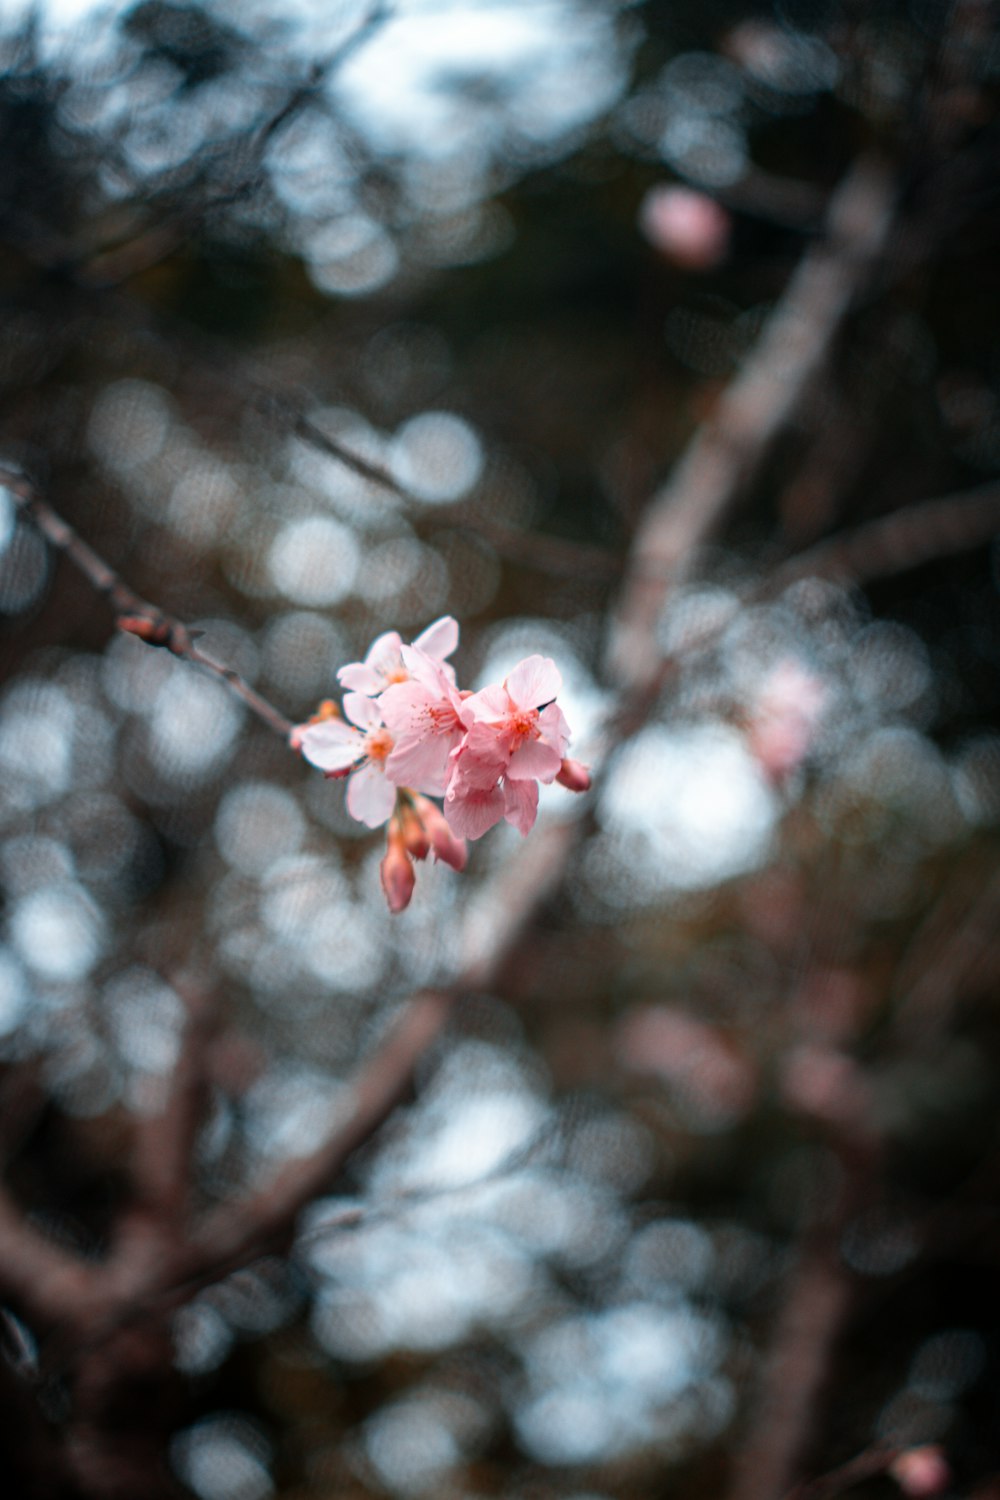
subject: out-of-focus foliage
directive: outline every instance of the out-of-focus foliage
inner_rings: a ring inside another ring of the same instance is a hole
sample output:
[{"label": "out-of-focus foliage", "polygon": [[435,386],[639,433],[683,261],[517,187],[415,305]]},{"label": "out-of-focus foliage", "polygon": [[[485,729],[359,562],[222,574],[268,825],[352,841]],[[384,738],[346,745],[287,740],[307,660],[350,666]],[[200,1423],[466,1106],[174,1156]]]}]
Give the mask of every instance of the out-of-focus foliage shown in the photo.
[{"label": "out-of-focus foliage", "polygon": [[[343,1496],[716,1496],[745,1438],[799,1239],[862,1175],[864,1186],[836,1232],[859,1305],[835,1349],[809,1461],[817,1472],[873,1443],[944,1443],[963,1482],[997,1471],[996,1338],[981,1316],[995,1268],[995,1180],[998,738],[996,555],[985,546],[858,589],[808,577],[768,594],[769,569],[826,534],[989,479],[1000,471],[1000,371],[996,359],[996,21],[963,6],[490,0],[379,6],[144,0],[136,6],[8,16],[0,42],[0,458],[32,472],[64,515],[143,593],[205,631],[205,646],[300,720],[384,628],[410,635],[446,611],[462,620],[461,679],[479,686],[534,650],[559,660],[576,756],[593,758],[612,692],[602,653],[622,563],[641,508],[753,344],[821,220],[827,196],[862,148],[884,153],[898,173],[909,227],[733,523],[665,608],[659,638],[673,665],[652,715],[613,760],[564,900],[545,914],[495,993],[470,996],[421,1073],[417,1097],[304,1219],[291,1263],[268,1259],[191,1296],[175,1315],[175,1361],[184,1383],[168,1457],[175,1473],[202,1500]],[[345,1081],[413,988],[455,975],[460,925],[503,923],[493,883],[519,840],[509,828],[477,847],[467,876],[430,867],[408,912],[390,919],[378,893],[379,842],[344,814],[342,788],[310,773],[216,681],[110,627],[106,609],[0,493],[0,605],[5,673],[0,724],[0,1083],[8,1180],[47,1233],[98,1255],[123,1200],[130,1119],[154,1109],[179,1051],[178,975],[193,971],[219,995],[226,1023],[211,1047],[212,1109],[197,1148],[197,1195],[206,1204],[312,1150],[345,1107]],[[710,220],[664,217],[663,188],[680,184],[720,205]],[[335,457],[338,444],[395,478],[399,494]]]}]

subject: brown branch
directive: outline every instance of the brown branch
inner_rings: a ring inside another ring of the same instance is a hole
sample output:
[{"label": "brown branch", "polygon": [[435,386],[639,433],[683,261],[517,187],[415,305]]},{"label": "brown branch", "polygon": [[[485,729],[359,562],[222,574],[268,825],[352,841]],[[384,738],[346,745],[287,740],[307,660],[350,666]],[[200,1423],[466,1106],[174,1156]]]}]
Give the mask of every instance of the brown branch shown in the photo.
[{"label": "brown branch", "polygon": [[799,1484],[787,1495],[786,1500],[831,1500],[865,1480],[886,1472],[898,1457],[901,1449],[890,1445],[877,1444],[864,1450],[843,1464],[816,1478]]},{"label": "brown branch", "polygon": [[441,1034],[456,1004],[468,993],[491,987],[526,929],[566,875],[568,857],[580,836],[580,820],[555,826],[527,846],[500,879],[495,902],[504,919],[502,926],[483,934],[474,920],[462,936],[467,951],[461,975],[446,989],[419,992],[406,1003],[382,1041],[362,1064],[351,1088],[351,1107],[313,1154],[296,1162],[284,1164],[271,1183],[253,1194],[227,1202],[211,1212],[183,1245],[152,1248],[151,1254],[123,1249],[105,1265],[88,1324],[48,1350],[49,1361],[67,1362],[77,1354],[90,1353],[124,1327],[187,1301],[194,1292],[265,1254],[289,1249],[300,1211],[333,1182],[356,1151],[370,1141],[410,1091],[416,1068]]},{"label": "brown branch", "polygon": [[840,1257],[835,1234],[826,1229],[818,1234],[807,1234],[780,1313],[763,1373],[756,1409],[751,1413],[752,1428],[737,1463],[729,1500],[776,1500],[787,1491],[809,1439],[818,1397],[827,1376],[832,1348],[851,1306],[852,1287]]},{"label": "brown branch", "polygon": [[133,1219],[156,1232],[157,1238],[171,1245],[180,1242],[186,1228],[190,1194],[192,1158],[207,1099],[206,1060],[217,1017],[213,997],[196,981],[184,975],[173,984],[185,1006],[186,1018],[179,1054],[166,1085],[166,1093],[161,1111],[137,1116],[134,1125],[131,1173],[134,1189]]},{"label": "brown branch", "polygon": [[197,634],[177,618],[145,600],[127,585],[113,568],[80,537],[46,501],[35,486],[20,472],[0,462],[0,483],[12,497],[18,509],[88,580],[96,591],[107,598],[118,627],[154,646],[164,647],[177,657],[188,660],[217,678],[272,730],[286,739],[294,726],[278,709],[242,679],[239,674],[196,646]]},{"label": "brown branch", "polygon": [[93,1268],[43,1235],[30,1224],[4,1186],[0,1183],[0,1294],[11,1299],[26,1315],[36,1328],[44,1330],[76,1321],[78,1315],[87,1305],[96,1279]]},{"label": "brown branch", "polygon": [[[210,212],[242,201],[260,176],[265,150],[278,131],[315,97],[322,83],[377,31],[391,16],[392,8],[378,0],[370,12],[325,60],[314,65],[305,79],[294,86],[278,109],[260,125],[252,139],[239,154],[247,163],[236,182],[190,209],[176,212],[120,244],[106,245],[82,257],[61,256],[58,267],[71,275],[79,286],[108,291],[162,262],[179,248]],[[132,183],[149,200],[149,182]]]},{"label": "brown branch", "polygon": [[869,281],[887,244],[893,219],[894,182],[884,163],[864,157],[846,177],[830,202],[824,238],[806,254],[770,317],[757,346],[741,372],[723,394],[712,418],[698,431],[664,487],[653,497],[637,535],[610,651],[611,675],[637,687],[649,686],[660,668],[655,632],[669,590],[688,575],[700,547],[752,481],[780,433],[785,429],[828,357],[843,322]]},{"label": "brown branch", "polygon": [[918,567],[936,558],[955,554],[986,542],[1000,530],[1000,483],[993,481],[974,488],[917,503],[818,544],[794,556],[776,570],[770,584],[775,591],[802,577],[813,575],[864,583]]}]

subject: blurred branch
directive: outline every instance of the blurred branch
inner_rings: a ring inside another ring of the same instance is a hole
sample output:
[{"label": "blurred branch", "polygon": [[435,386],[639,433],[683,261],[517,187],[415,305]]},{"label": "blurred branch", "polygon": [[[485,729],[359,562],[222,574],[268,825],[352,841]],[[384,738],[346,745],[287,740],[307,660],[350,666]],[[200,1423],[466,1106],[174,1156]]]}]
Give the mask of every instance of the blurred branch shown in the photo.
[{"label": "blurred branch", "polygon": [[142,598],[100,557],[48,503],[34,485],[19,471],[0,462],[0,483],[12,497],[19,511],[31,521],[53,546],[63,553],[88,580],[96,591],[107,598],[119,628],[153,646],[164,647],[174,655],[199,666],[220,680],[260,719],[283,738],[287,738],[293,725],[277,708],[250,686],[234,671],[199,649],[195,643],[198,635],[178,619]]},{"label": "blurred branch", "polygon": [[271,426],[293,435],[344,466],[368,482],[376,484],[410,504],[420,506],[420,501],[386,469],[325,432],[304,410],[308,397],[277,389],[272,379],[262,370],[251,372],[235,369],[232,349],[218,344],[205,333],[157,311],[155,316],[122,293],[112,289],[102,295],[102,302],[117,325],[140,330],[144,338],[152,337],[198,364],[201,372],[208,372],[220,391],[232,397],[234,385],[240,389],[240,399]]},{"label": "blurred branch", "polygon": [[[321,85],[392,16],[392,7],[377,0],[371,11],[324,61],[314,64],[304,80],[295,84],[277,110],[261,124],[239,154],[244,163],[236,181],[185,210],[178,210],[121,244],[106,246],[61,266],[81,286],[107,291],[162,262],[179,248],[210,212],[244,200],[261,174],[265,150],[281,128],[316,97]],[[190,181],[174,187],[175,197],[191,190]],[[135,184],[148,200],[149,184]]]},{"label": "blurred branch", "polygon": [[186,1301],[198,1288],[216,1281],[262,1255],[289,1249],[299,1213],[334,1181],[353,1155],[371,1140],[411,1090],[416,1069],[441,1034],[456,1004],[465,994],[491,988],[543,904],[558,890],[579,835],[580,819],[552,827],[522,851],[521,857],[500,878],[503,889],[492,892],[501,919],[484,932],[475,913],[468,919],[462,939],[468,953],[462,971],[447,989],[418,992],[405,1003],[383,1040],[362,1065],[351,1088],[351,1103],[320,1146],[307,1158],[284,1164],[270,1184],[244,1198],[235,1198],[213,1210],[173,1252],[163,1251],[127,1268],[124,1253],[108,1263],[92,1319],[80,1335],[84,1352],[92,1352],[123,1327]]},{"label": "blurred branch", "polygon": [[207,1099],[206,1055],[216,1024],[217,1009],[212,996],[196,979],[184,975],[173,984],[185,1007],[186,1018],[178,1057],[168,1081],[162,1109],[135,1117],[131,1172],[136,1197],[131,1218],[138,1221],[141,1234],[152,1224],[167,1243],[177,1243],[185,1229],[192,1185],[192,1158]]},{"label": "blurred branch", "polygon": [[796,555],[777,568],[770,582],[775,591],[804,576],[815,576],[864,583],[915,568],[940,557],[954,554],[986,542],[1000,530],[1000,483],[993,481],[974,488],[918,503],[820,543]]},{"label": "blurred branch", "polygon": [[94,1275],[92,1268],[76,1255],[66,1251],[35,1229],[23,1214],[4,1186],[0,1183],[0,1294],[13,1299],[39,1329],[47,1329],[74,1318],[82,1307],[86,1307],[93,1287]]},{"label": "blurred branch", "polygon": [[851,1283],[840,1259],[838,1240],[846,1219],[842,1207],[833,1224],[805,1234],[797,1265],[792,1270],[786,1298],[778,1318],[762,1377],[756,1409],[751,1412],[751,1432],[738,1459],[729,1500],[776,1500],[787,1491],[810,1435],[816,1402],[829,1371],[831,1351],[851,1305]]},{"label": "blurred branch", "polygon": [[741,372],[723,394],[711,419],[697,432],[664,486],[653,498],[639,528],[609,653],[611,675],[637,688],[652,685],[660,665],[655,633],[668,593],[691,571],[697,552],[756,475],[776,439],[786,427],[830,353],[842,323],[869,281],[890,236],[896,187],[891,172],[882,160],[865,156],[848,174],[830,201],[824,236],[804,257]]},{"label": "blurred branch", "polygon": [[886,1472],[898,1457],[901,1450],[893,1446],[878,1444],[866,1449],[843,1464],[823,1475],[798,1485],[786,1495],[786,1500],[831,1500],[865,1480]]},{"label": "blurred branch", "polygon": [[949,893],[932,914],[903,960],[895,987],[898,999],[893,1020],[894,1029],[903,1045],[936,1048],[945,1032],[960,994],[1000,943],[1000,875],[994,874],[983,883],[983,872],[977,869],[975,884],[961,890],[958,900]]}]

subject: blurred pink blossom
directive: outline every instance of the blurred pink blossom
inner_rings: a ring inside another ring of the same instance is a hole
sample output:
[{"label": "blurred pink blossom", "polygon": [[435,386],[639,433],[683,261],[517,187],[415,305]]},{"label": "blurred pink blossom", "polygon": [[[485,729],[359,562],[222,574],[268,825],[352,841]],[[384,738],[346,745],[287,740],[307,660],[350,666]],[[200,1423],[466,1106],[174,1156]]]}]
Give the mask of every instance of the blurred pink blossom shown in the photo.
[{"label": "blurred pink blossom", "polygon": [[782,781],[804,761],[814,744],[819,726],[828,705],[828,689],[820,678],[792,657],[779,662],[766,678],[749,710],[748,742],[751,750],[768,776],[776,782]]},{"label": "blurred pink blossom", "polygon": [[660,185],[650,190],[642,201],[639,212],[639,222],[643,235],[663,256],[684,270],[708,272],[723,262],[728,254],[732,222],[726,210],[707,194],[685,187]]},{"label": "blurred pink blossom", "polygon": [[939,1495],[950,1487],[952,1480],[951,1469],[943,1449],[938,1444],[928,1444],[905,1450],[897,1456],[889,1467],[889,1472],[905,1495],[913,1497],[917,1500]]}]

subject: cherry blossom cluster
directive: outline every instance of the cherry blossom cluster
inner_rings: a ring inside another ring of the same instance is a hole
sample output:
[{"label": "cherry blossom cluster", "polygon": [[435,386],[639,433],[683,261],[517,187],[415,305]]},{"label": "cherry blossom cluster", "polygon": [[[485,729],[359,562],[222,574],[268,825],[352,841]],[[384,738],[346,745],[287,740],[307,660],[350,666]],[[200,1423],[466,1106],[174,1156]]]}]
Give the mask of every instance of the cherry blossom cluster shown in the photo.
[{"label": "cherry blossom cluster", "polygon": [[409,645],[395,631],[381,635],[372,645],[364,661],[342,666],[337,675],[344,692],[342,710],[331,700],[308,722],[293,729],[290,742],[331,778],[349,778],[346,801],[349,815],[372,829],[388,823],[386,855],[381,864],[382,885],[391,911],[401,911],[409,904],[415,881],[413,862],[430,854],[460,871],[465,867],[468,839],[476,839],[504,819],[526,835],[536,821],[539,784],[557,781],[572,791],[585,791],[590,783],[585,767],[565,757],[571,731],[556,700],[562,681],[553,660],[535,654],[522,660],[502,682],[476,693],[459,689],[449,659],[458,645],[459,624],[449,615],[433,623]]}]

